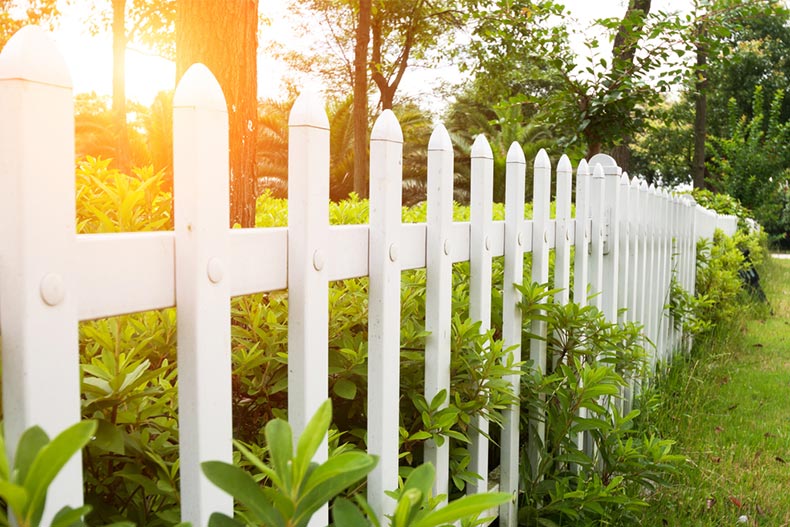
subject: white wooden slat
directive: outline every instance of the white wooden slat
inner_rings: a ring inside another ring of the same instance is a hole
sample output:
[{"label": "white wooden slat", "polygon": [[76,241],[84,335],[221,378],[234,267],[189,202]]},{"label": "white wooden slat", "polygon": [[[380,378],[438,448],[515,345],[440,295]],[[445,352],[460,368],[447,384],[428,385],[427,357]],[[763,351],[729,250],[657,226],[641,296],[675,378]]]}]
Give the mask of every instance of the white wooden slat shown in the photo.
[{"label": "white wooden slat", "polygon": [[604,187],[605,179],[603,169],[599,163],[593,166],[593,174],[590,184],[590,200],[591,232],[590,252],[588,260],[588,278],[589,282],[588,303],[602,310],[602,302],[601,293],[603,285],[603,259],[605,227],[604,223],[605,219]]},{"label": "white wooden slat", "polygon": [[[638,220],[639,250],[640,257],[638,282],[636,286],[639,292],[638,301],[638,307],[639,321],[643,326],[645,334],[649,329],[647,297],[649,284],[648,277],[650,262],[648,226],[649,202],[649,192],[647,182],[643,180],[639,183],[639,193],[638,202],[641,213]],[[645,350],[650,346],[645,342]]]},{"label": "white wooden slat", "polygon": [[[403,137],[399,123],[392,110],[385,110],[376,121],[371,133],[370,160],[370,220],[368,356],[368,452],[379,457],[378,464],[368,477],[367,500],[381,522],[394,511],[395,501],[384,492],[397,489],[398,484],[400,365],[400,295],[401,271],[399,258],[400,242]],[[331,261],[336,261],[333,253]],[[369,254],[367,250],[360,254]]]},{"label": "white wooden slat", "polygon": [[[551,163],[545,150],[541,149],[534,162],[533,221],[532,246],[532,283],[547,284],[549,275],[549,228],[551,173]],[[533,368],[542,373],[546,373],[547,361],[547,348],[545,338],[547,334],[547,323],[543,320],[533,320],[531,324],[531,332],[539,337],[531,339],[530,346],[530,359],[533,363]],[[530,430],[528,450],[533,476],[537,473],[540,458],[538,445],[544,443],[545,437],[545,420],[541,415],[530,416]]]},{"label": "white wooden slat", "polygon": [[625,311],[618,313],[618,320],[622,323],[632,319],[633,313],[629,311],[629,299],[631,276],[633,272],[631,265],[631,251],[630,242],[631,228],[630,217],[631,211],[630,188],[630,182],[627,173],[623,172],[620,178],[620,207],[619,230],[618,242],[619,246],[619,270],[620,274],[618,284],[618,299],[617,304],[618,310],[625,308]]},{"label": "white wooden slat", "polygon": [[180,473],[182,521],[205,526],[212,512],[233,513],[233,498],[213,484],[201,473],[201,463],[212,459],[232,463],[232,418],[230,312],[230,283],[227,273],[229,257],[229,147],[227,106],[220,86],[209,70],[203,64],[194,64],[184,74],[175,91],[173,124],[174,176],[175,274],[178,341],[178,394]]},{"label": "white wooden slat", "polygon": [[[641,252],[641,244],[639,218],[642,212],[641,203],[641,193],[639,189],[639,180],[634,176],[629,185],[627,202],[629,231],[628,235],[629,255],[629,273],[627,306],[628,312],[628,320],[641,325],[642,319],[639,309],[642,293],[639,288],[642,269],[643,254]],[[633,404],[634,397],[641,392],[641,380],[637,373],[629,380],[630,394],[628,401],[630,410]]]},{"label": "white wooden slat", "polygon": [[657,330],[656,323],[658,298],[656,285],[658,273],[658,258],[657,227],[658,201],[654,184],[650,184],[647,194],[646,211],[646,225],[648,240],[648,265],[646,277],[646,323],[647,335],[652,343],[649,353],[650,369],[651,373],[655,371],[657,347]]},{"label": "white wooden slat", "polygon": [[573,301],[583,307],[587,305],[588,272],[589,246],[591,232],[589,228],[591,178],[586,160],[582,160],[577,168],[576,183],[576,208],[574,270],[574,282]]},{"label": "white wooden slat", "polygon": [[[470,256],[470,281],[469,288],[470,300],[469,315],[472,321],[481,321],[480,332],[485,334],[491,327],[492,258],[490,233],[492,225],[493,197],[493,155],[490,145],[483,135],[477,135],[471,150],[471,237],[469,246]],[[470,431],[470,471],[479,475],[481,479],[468,484],[467,493],[472,494],[488,491],[488,439],[489,423],[486,417],[481,415],[476,417],[476,421]]]},{"label": "white wooden slat", "polygon": [[[502,337],[506,348],[511,349],[510,356],[514,362],[521,362],[522,313],[520,309],[521,295],[514,285],[523,283],[525,245],[530,236],[526,231],[524,217],[526,161],[523,150],[519,144],[514,141],[509,148],[506,160],[505,235],[504,253],[503,302],[503,318]],[[500,466],[501,470],[500,491],[512,494],[514,499],[500,506],[500,524],[504,527],[515,527],[518,522],[516,501],[518,493],[520,443],[519,439],[520,425],[520,407],[517,403],[503,410],[504,424],[501,437],[501,451]],[[510,384],[518,400],[520,388],[518,375],[513,375],[505,378]]]},{"label": "white wooden slat", "polygon": [[[7,43],[0,56],[0,215],[0,325],[2,329],[2,394],[6,452],[13,461],[18,440],[27,428],[38,424],[51,437],[80,420],[80,380],[78,351],[77,294],[73,260],[75,240],[74,118],[71,80],[66,63],[47,34],[37,27],[29,26],[18,31]],[[65,505],[77,507],[82,504],[82,462],[79,452],[66,465],[49,488],[49,506],[45,509],[42,525],[49,525],[56,510]]]},{"label": "white wooden slat", "polygon": [[641,294],[639,287],[639,278],[642,271],[642,259],[645,257],[640,253],[641,245],[639,218],[642,213],[642,194],[639,190],[639,181],[635,176],[631,180],[628,190],[628,223],[629,227],[628,242],[630,249],[630,262],[629,266],[631,270],[628,282],[628,320],[639,323],[643,322],[639,311],[639,301]]},{"label": "white wooden slat", "polygon": [[[328,396],[328,286],[327,259],[328,255],[329,151],[329,125],[323,102],[314,92],[305,91],[294,102],[289,119],[289,166],[288,193],[290,203],[301,205],[288,208],[288,284],[289,288],[288,349],[288,383],[290,387],[288,401],[288,417],[296,439],[300,436],[310,418]],[[325,506],[312,517],[310,526],[327,525],[328,514]],[[327,457],[326,439],[315,455],[315,462],[323,462]]]},{"label": "white wooden slat", "polygon": [[[620,179],[619,197],[620,201],[618,246],[619,244],[619,269],[620,275],[618,285],[618,323],[623,324],[633,319],[633,313],[630,309],[629,300],[630,289],[633,270],[631,264],[631,248],[630,244],[631,228],[630,218],[631,214],[630,183],[627,172],[623,172]],[[623,397],[615,402],[624,415],[631,409],[632,389],[632,379],[629,373],[624,373],[625,386],[621,390]]]},{"label": "white wooden slat", "polygon": [[555,300],[561,304],[567,304],[570,297],[571,233],[573,232],[570,220],[571,213],[572,167],[568,157],[564,154],[559,161],[557,167],[556,199],[555,218],[556,223],[554,276],[555,278],[554,287],[561,290],[555,295]]},{"label": "white wooden slat", "polygon": [[655,286],[657,295],[656,303],[657,315],[656,325],[657,329],[657,335],[658,357],[662,365],[665,365],[667,353],[666,330],[665,312],[664,307],[666,296],[665,280],[667,271],[668,254],[667,243],[667,202],[665,189],[658,189],[657,194],[658,207],[657,220],[657,237],[659,246],[658,265],[658,272]]},{"label": "white wooden slat", "polygon": [[601,166],[605,177],[603,196],[603,226],[606,238],[604,245],[602,261],[602,280],[600,289],[601,293],[601,310],[609,321],[616,322],[618,310],[618,292],[620,269],[619,249],[620,181],[621,170],[612,157],[604,154],[597,154],[591,158],[590,163],[593,167],[597,164]]},{"label": "white wooden slat", "polygon": [[[451,238],[453,175],[453,151],[449,134],[444,126],[440,124],[433,130],[428,147],[428,195],[426,261],[426,331],[430,333],[426,338],[425,363],[425,396],[428,401],[443,390],[449,393],[452,294]],[[425,445],[425,460],[433,464],[437,475],[433,490],[435,495],[447,494],[449,466],[449,440],[440,446],[428,439]]]}]

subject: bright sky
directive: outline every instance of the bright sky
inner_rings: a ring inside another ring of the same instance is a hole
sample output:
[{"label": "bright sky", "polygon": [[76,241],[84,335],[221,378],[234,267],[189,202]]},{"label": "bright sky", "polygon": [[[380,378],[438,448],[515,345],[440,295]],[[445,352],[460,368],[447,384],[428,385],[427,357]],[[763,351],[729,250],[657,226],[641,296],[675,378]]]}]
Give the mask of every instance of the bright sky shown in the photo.
[{"label": "bright sky", "polygon": [[[84,22],[88,9],[85,2],[72,2],[62,7],[63,16],[54,36],[70,68],[76,93],[95,91],[101,94],[110,94],[112,79],[112,40],[109,32],[95,36],[89,34]],[[173,63],[156,56],[137,46],[133,46],[127,51],[126,60],[127,97],[148,105],[160,90],[174,88],[175,68]],[[627,4],[627,0],[566,0],[565,4],[584,28],[595,18],[622,16]],[[411,68],[404,77],[401,89],[407,93],[431,99],[431,89],[436,86],[438,80],[456,80],[460,75],[455,67],[450,66],[437,71]],[[259,96],[277,96],[280,91],[279,80],[284,72],[283,66],[261,52],[259,56]],[[272,38],[286,42],[291,30],[283,23],[286,4],[285,0],[261,2],[267,16],[272,22],[272,27],[262,30],[261,41]],[[684,10],[690,8],[692,0],[653,0],[653,10]],[[104,1],[100,4],[110,6],[109,2]]]}]

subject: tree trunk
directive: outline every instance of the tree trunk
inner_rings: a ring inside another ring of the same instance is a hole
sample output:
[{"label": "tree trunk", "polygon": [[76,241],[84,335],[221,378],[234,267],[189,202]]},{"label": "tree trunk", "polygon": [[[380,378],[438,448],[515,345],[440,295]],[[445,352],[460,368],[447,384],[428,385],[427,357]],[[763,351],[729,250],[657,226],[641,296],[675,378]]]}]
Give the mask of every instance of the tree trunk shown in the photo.
[{"label": "tree trunk", "polygon": [[257,52],[258,0],[178,0],[176,15],[176,63],[178,80],[193,63],[199,62],[205,64],[215,76],[223,90],[228,107],[230,135],[230,224],[239,224],[243,227],[253,227],[255,223],[255,189],[256,169],[255,154],[257,135]]},{"label": "tree trunk", "polygon": [[127,123],[127,117],[125,89],[125,53],[127,40],[125,26],[125,10],[126,0],[112,0],[113,20],[112,24],[113,46],[113,72],[112,95],[112,110],[114,125],[114,133],[116,141],[115,149],[116,165],[123,174],[130,174],[130,147]]},{"label": "tree trunk", "polygon": [[368,51],[370,36],[371,8],[371,0],[360,0],[355,39],[354,73],[353,86],[353,132],[354,168],[353,187],[355,192],[362,197],[368,197],[368,101],[367,97],[368,85],[367,67],[368,61]]},{"label": "tree trunk", "polygon": [[[696,48],[696,65],[695,100],[694,143],[694,149],[692,167],[692,181],[695,188],[705,189],[705,149],[707,130],[706,122],[707,116],[707,94],[708,82],[706,66],[708,53],[707,46],[699,40]],[[700,29],[699,39],[703,39],[702,29]]]},{"label": "tree trunk", "polygon": [[[651,0],[629,0],[629,5],[615,36],[612,49],[613,56],[612,65],[612,71],[624,71],[633,66],[636,51],[641,37],[645,19],[651,8]],[[621,137],[621,144],[612,149],[611,154],[615,159],[620,167],[625,171],[629,170],[631,155],[629,144],[630,137]],[[600,151],[600,144],[596,147]]]}]

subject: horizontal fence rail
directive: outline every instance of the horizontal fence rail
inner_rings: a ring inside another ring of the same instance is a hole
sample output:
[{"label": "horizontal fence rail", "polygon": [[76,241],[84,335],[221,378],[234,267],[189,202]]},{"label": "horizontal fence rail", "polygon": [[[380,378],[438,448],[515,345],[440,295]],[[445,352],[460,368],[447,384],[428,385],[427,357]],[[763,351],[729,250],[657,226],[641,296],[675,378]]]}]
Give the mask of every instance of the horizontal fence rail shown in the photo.
[{"label": "horizontal fence rail", "polygon": [[[666,361],[689,340],[674,326],[665,307],[674,270],[681,288],[693,293],[697,239],[711,238],[717,228],[734,235],[738,220],[703,208],[690,200],[629,177],[605,154],[580,163],[575,172],[575,218],[572,214],[574,168],[564,155],[555,168],[544,150],[534,160],[533,218],[524,219],[526,158],[516,142],[507,154],[505,221],[492,221],[493,155],[485,137],[477,137],[472,149],[470,222],[452,222],[453,148],[445,127],[437,126],[428,145],[428,218],[426,224],[401,223],[402,133],[394,113],[385,110],[372,128],[370,154],[370,224],[347,226],[329,226],[329,126],[323,103],[316,94],[302,93],[290,115],[288,228],[228,229],[228,121],[224,96],[214,77],[202,64],[191,67],[179,83],[174,100],[174,161],[175,231],[169,232],[76,235],[75,219],[73,94],[67,66],[46,34],[32,26],[19,31],[0,54],[0,322],[2,333],[2,382],[6,444],[10,460],[21,433],[30,426],[40,425],[52,436],[80,419],[78,321],[178,306],[178,358],[182,517],[196,525],[206,525],[212,511],[232,514],[232,499],[210,485],[198,467],[203,460],[231,460],[230,299],[234,296],[288,289],[289,297],[289,418],[297,434],[328,395],[327,334],[329,281],[369,276],[368,446],[381,459],[368,481],[368,499],[379,517],[392,512],[394,503],[383,491],[397,488],[400,306],[401,271],[426,268],[426,400],[449,387],[452,263],[470,261],[470,314],[485,332],[491,325],[492,258],[504,256],[503,339],[516,361],[530,357],[535,368],[546,369],[546,342],[533,340],[529,350],[521,350],[522,317],[515,283],[522,282],[525,254],[532,257],[532,279],[543,284],[549,280],[549,252],[555,251],[554,278],[558,302],[594,303],[610,321],[640,322],[655,347],[650,356],[651,365]],[[505,410],[498,488],[515,495],[518,491],[519,407]],[[52,484],[45,524],[62,505],[78,506],[83,502],[81,461],[77,455]],[[468,492],[488,491],[488,423],[481,419],[473,439],[471,469],[483,476]],[[448,450],[445,445],[427,444],[425,457],[437,467],[436,493],[447,493]],[[500,525],[516,526],[515,501],[500,509]],[[550,217],[552,180],[556,181],[556,214]],[[534,322],[531,331],[545,336],[546,322]],[[314,521],[325,525],[328,512],[322,510]],[[327,444],[322,445],[316,460],[327,458]],[[638,386],[631,384],[624,405]],[[538,421],[534,433],[544,433]]]}]

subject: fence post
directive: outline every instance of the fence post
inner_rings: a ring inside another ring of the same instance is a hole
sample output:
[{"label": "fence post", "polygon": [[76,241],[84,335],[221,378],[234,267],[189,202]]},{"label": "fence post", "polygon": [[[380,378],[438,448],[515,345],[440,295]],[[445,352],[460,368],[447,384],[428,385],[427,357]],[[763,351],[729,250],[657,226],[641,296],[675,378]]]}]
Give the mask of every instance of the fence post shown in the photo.
[{"label": "fence post", "polygon": [[[430,333],[426,338],[425,363],[425,396],[429,403],[438,394],[444,390],[446,396],[442,407],[446,407],[449,396],[451,329],[452,289],[451,231],[453,207],[452,199],[453,185],[453,151],[450,137],[445,127],[440,124],[434,130],[429,140],[427,181],[428,185],[428,196],[426,247],[426,331]],[[434,484],[434,495],[447,494],[449,466],[449,439],[440,446],[430,439],[425,442],[425,461],[431,462],[436,467],[436,480]]]},{"label": "fence post", "polygon": [[[297,206],[288,206],[288,417],[296,438],[300,436],[310,418],[328,396],[328,298],[327,257],[329,186],[329,123],[322,101],[315,92],[305,91],[296,100],[289,116],[289,138],[288,189],[289,203]],[[329,522],[325,506],[312,517],[310,525],[325,525]],[[326,438],[314,457],[319,464],[328,458]]]},{"label": "fence post", "polygon": [[[511,355],[514,364],[521,361],[522,330],[521,295],[514,284],[523,284],[524,264],[524,252],[527,238],[524,227],[525,186],[526,162],[523,150],[517,142],[513,142],[509,148],[506,160],[506,186],[503,295],[503,340],[506,348],[512,348]],[[515,527],[517,523],[517,500],[519,476],[520,434],[520,407],[518,403],[505,409],[503,413],[504,423],[501,439],[501,452],[500,465],[501,469],[500,490],[513,494],[513,499],[500,507],[500,524],[504,527]],[[520,391],[520,380],[518,375],[508,375],[505,380],[511,385],[517,402]]]},{"label": "fence post", "polygon": [[194,64],[186,71],[176,89],[173,101],[174,209],[176,292],[178,343],[178,387],[182,521],[205,526],[212,512],[233,513],[233,499],[202,475],[200,464],[211,459],[232,462],[232,423],[230,315],[229,242],[228,114],[225,99],[218,82],[203,64]]},{"label": "fence post", "polygon": [[[544,284],[548,283],[549,267],[549,237],[548,226],[550,209],[551,163],[545,150],[541,148],[534,162],[534,177],[532,235],[532,283]],[[533,320],[531,324],[531,332],[539,337],[531,339],[530,346],[530,357],[536,370],[542,374],[546,374],[546,347],[547,323],[543,320]],[[529,459],[533,476],[536,475],[540,461],[538,444],[543,444],[545,440],[545,419],[541,416],[534,416],[530,417],[529,436]],[[545,303],[545,298],[540,301]]]},{"label": "fence post", "polygon": [[[12,464],[18,439],[27,428],[38,424],[51,438],[81,418],[77,302],[72,261],[76,238],[75,212],[74,125],[72,85],[66,63],[47,34],[38,27],[28,26],[18,31],[8,42],[0,55],[0,219],[0,325],[2,329],[2,391],[6,450]],[[79,507],[83,502],[81,456],[78,452],[66,465],[50,487],[42,525],[48,525],[56,511],[64,506]]]},{"label": "fence post", "polygon": [[583,307],[587,305],[588,274],[588,263],[591,233],[589,228],[590,190],[591,178],[586,160],[582,160],[577,167],[576,188],[576,215],[575,228],[574,281],[573,301]]},{"label": "fence post", "polygon": [[[491,311],[492,263],[490,231],[493,223],[492,217],[493,203],[493,154],[490,146],[484,135],[477,135],[471,150],[471,222],[470,245],[470,306],[469,311],[471,320],[481,322],[480,332],[485,333],[490,329]],[[479,475],[481,478],[468,485],[468,494],[488,491],[488,436],[489,424],[487,418],[481,415],[476,418],[476,423],[471,427],[470,462],[470,471]]]},{"label": "fence post", "polygon": [[368,478],[367,500],[380,521],[394,510],[395,501],[385,495],[385,491],[397,489],[398,484],[400,365],[400,301],[401,265],[399,259],[401,220],[401,199],[403,138],[401,128],[394,113],[386,109],[376,121],[371,132],[370,161],[369,307],[368,342],[368,452],[379,457],[379,462]]}]

